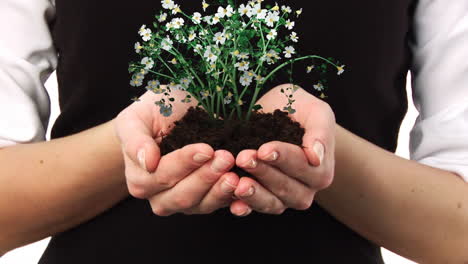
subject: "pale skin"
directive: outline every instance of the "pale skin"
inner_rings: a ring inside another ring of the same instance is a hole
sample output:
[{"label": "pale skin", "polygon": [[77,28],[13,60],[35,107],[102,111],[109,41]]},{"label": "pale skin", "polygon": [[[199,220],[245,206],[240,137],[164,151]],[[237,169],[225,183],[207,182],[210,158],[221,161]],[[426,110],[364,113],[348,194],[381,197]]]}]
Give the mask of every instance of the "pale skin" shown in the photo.
[{"label": "pale skin", "polygon": [[[252,210],[280,215],[286,208],[307,209],[314,199],[340,220],[367,238],[402,255],[423,263],[466,263],[468,259],[468,186],[455,174],[399,158],[352,134],[334,123],[333,113],[327,105],[304,91],[299,89],[296,93],[298,114],[291,116],[305,127],[304,148],[280,142],[269,142],[257,150],[245,150],[235,158],[225,151],[214,151],[206,144],[195,144],[161,157],[152,138],[169,129],[168,122],[161,121],[141,104],[138,109],[134,104],[113,121],[75,135],[46,142],[5,148],[0,151],[0,193],[8,195],[0,201],[0,226],[9,226],[8,230],[0,229],[0,253],[11,249],[73,227],[110,207],[127,195],[125,180],[131,195],[148,199],[155,213],[159,215],[207,213],[229,205],[234,215],[248,215]],[[266,112],[283,107],[285,98],[276,87],[259,100]],[[258,182],[227,172],[235,163],[256,176]],[[144,164],[137,154],[142,146],[145,150]],[[122,174],[123,168],[121,150],[123,149],[126,178]],[[313,121],[308,120],[306,113],[315,112]],[[317,140],[323,144],[323,155],[320,147],[313,147]],[[243,196],[251,187],[255,188],[251,196]],[[192,196],[177,199],[188,190]],[[86,158],[76,160],[77,153]],[[231,199],[232,193],[239,199]]]}]

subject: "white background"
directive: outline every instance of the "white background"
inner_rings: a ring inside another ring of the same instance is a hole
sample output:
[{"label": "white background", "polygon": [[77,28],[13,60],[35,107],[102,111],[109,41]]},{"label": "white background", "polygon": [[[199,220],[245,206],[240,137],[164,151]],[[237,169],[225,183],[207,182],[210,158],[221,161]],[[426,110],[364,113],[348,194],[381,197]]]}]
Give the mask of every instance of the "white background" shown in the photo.
[{"label": "white background", "polygon": [[[37,263],[48,243],[50,239],[45,239],[35,243],[15,250],[8,253],[4,256],[0,258],[0,264],[33,264]],[[409,109],[406,117],[402,125],[400,132],[398,144],[397,155],[408,158],[408,144],[409,132],[417,116],[417,112],[412,103],[410,84],[410,80],[408,77],[408,85]],[[46,85],[48,89],[52,104],[52,110],[48,134],[49,135],[51,126],[54,122],[59,113],[57,94],[57,87],[55,74],[49,80]],[[414,263],[382,248],[384,259],[387,264],[407,264]]]}]

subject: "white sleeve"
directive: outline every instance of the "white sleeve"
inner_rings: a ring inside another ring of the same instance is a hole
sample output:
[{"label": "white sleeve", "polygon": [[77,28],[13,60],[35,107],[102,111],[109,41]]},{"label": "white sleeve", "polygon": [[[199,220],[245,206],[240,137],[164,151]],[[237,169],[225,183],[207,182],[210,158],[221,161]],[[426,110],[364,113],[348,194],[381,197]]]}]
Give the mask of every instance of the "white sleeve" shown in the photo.
[{"label": "white sleeve", "polygon": [[18,143],[24,143],[44,140],[50,112],[50,101],[44,86],[45,81],[56,66],[57,56],[54,49],[49,28],[49,24],[55,14],[55,10],[50,0],[0,0],[0,7],[0,130],[0,148]]},{"label": "white sleeve", "polygon": [[415,15],[413,38],[411,45],[413,56],[412,74],[413,80],[413,97],[419,116],[410,135],[410,157],[424,164],[450,171],[458,174],[466,181],[468,181],[468,0],[419,0]]}]

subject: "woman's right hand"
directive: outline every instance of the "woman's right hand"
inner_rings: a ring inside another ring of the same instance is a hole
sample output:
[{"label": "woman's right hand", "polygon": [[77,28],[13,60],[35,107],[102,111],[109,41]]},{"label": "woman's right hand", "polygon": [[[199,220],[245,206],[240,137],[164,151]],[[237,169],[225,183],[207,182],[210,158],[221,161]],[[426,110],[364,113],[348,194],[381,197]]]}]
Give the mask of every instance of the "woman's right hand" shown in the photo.
[{"label": "woman's right hand", "polygon": [[127,186],[130,194],[136,198],[148,199],[155,214],[161,216],[168,216],[175,213],[196,214],[208,214],[220,208],[227,207],[233,200],[233,193],[239,181],[239,177],[234,173],[228,171],[235,165],[235,159],[230,152],[222,150],[215,151],[208,145],[203,143],[188,145],[161,157],[159,148],[157,143],[161,136],[169,132],[174,122],[182,118],[190,106],[196,106],[197,102],[187,103],[181,103],[187,93],[183,91],[174,91],[170,94],[175,98],[172,116],[166,117],[162,116],[154,102],[160,100],[161,96],[149,91],[139,98],[141,99],[122,111],[115,120],[115,129],[121,145],[125,163],[125,171]]}]

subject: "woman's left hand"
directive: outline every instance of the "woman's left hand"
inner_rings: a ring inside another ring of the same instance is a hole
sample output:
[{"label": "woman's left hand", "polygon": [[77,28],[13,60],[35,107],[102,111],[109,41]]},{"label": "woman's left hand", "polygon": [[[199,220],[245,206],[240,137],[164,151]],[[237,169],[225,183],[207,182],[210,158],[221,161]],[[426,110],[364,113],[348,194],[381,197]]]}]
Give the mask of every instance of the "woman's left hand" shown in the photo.
[{"label": "woman's left hand", "polygon": [[[288,208],[300,210],[307,210],[312,204],[316,192],[328,187],[332,182],[334,174],[335,124],[334,114],[328,104],[299,88],[292,97],[296,100],[293,106],[296,112],[289,117],[300,123],[305,130],[305,134],[303,138],[303,147],[287,143],[275,141],[264,144],[257,150],[244,150],[236,157],[236,165],[253,175],[255,179],[247,177],[241,178],[235,191],[235,195],[239,200],[234,201],[230,208],[232,213],[239,216],[246,216],[254,210],[258,212],[269,214],[281,214]],[[287,88],[291,84],[286,84],[273,88],[256,103],[262,105],[264,112],[272,112],[276,109],[283,109],[287,104],[287,97],[279,91]]]}]

